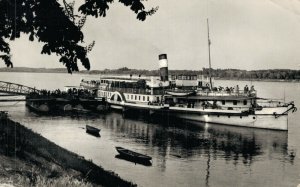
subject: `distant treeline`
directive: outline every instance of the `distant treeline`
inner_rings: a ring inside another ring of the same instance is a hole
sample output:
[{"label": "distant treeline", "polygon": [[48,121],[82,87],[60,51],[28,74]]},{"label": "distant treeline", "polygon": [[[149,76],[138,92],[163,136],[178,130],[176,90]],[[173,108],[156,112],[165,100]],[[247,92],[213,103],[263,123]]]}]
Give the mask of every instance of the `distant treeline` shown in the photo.
[{"label": "distant treeline", "polygon": [[[249,71],[236,69],[213,69],[212,72],[212,76],[217,78],[234,79],[267,79],[288,80],[299,80],[300,78],[300,70],[282,69],[278,69],[258,70],[253,70]],[[209,70],[208,68],[204,68],[202,72],[204,75],[208,75]]]},{"label": "distant treeline", "polygon": [[[217,79],[248,79],[248,80],[252,79],[287,80],[300,80],[300,70],[282,69],[255,70],[247,71],[248,70],[230,69],[212,69],[211,72],[212,76]],[[84,70],[77,73],[86,74],[113,74],[130,75],[155,76],[159,75],[159,70],[148,70],[130,69],[126,67],[115,69],[94,70],[88,71]],[[35,68],[17,67],[12,68],[0,68],[0,72],[26,72],[49,73],[67,73],[67,71],[63,68],[48,69],[44,68]],[[190,70],[169,70],[169,74],[174,74],[178,75],[182,74],[195,75],[200,75],[209,76],[209,68],[204,68],[201,70],[196,71]]]},{"label": "distant treeline", "polygon": [[[258,70],[251,70],[251,71],[235,69],[212,69],[211,72],[212,76],[217,79],[268,79],[275,80],[273,79],[280,80],[300,80],[300,70],[280,69]],[[129,74],[136,75],[151,76],[155,76],[159,75],[159,70],[144,70],[130,69],[126,67],[111,70],[107,69],[103,70],[81,71],[80,73],[99,74],[120,74],[125,75],[123,74],[131,75]],[[209,68],[204,68],[198,71],[188,70],[169,70],[169,74],[174,74],[178,75],[182,74],[195,75],[200,75],[209,76]]]},{"label": "distant treeline", "polygon": [[4,67],[6,68],[0,68],[0,72],[24,72],[41,73],[67,73],[67,70],[64,68],[50,68],[52,69],[44,68],[37,68],[21,67],[8,68]]}]

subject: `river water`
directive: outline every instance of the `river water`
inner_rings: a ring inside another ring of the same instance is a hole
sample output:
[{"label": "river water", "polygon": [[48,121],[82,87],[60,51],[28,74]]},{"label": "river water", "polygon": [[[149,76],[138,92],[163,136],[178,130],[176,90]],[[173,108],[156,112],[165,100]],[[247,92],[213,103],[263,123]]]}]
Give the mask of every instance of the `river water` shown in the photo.
[{"label": "river water", "polygon": [[[114,171],[121,177],[142,186],[258,186],[297,186],[300,182],[300,117],[299,112],[289,115],[289,131],[287,132],[216,125],[174,120],[169,118],[165,120],[149,120],[141,116],[123,118],[121,114],[113,112],[106,114],[100,114],[88,116],[40,116],[29,111],[25,106],[24,102],[13,102],[9,103],[0,103],[0,110],[8,110],[12,118],[57,144],[69,150],[79,154],[108,170]],[[62,89],[66,85],[78,85],[81,78],[88,75],[80,75],[36,73],[0,73],[0,80],[18,83],[42,89]],[[283,98],[287,101],[295,101],[296,106],[300,106],[300,83],[278,82],[223,81],[216,81],[216,86],[234,86],[238,84],[241,88],[245,85],[254,85],[259,96],[270,98]],[[116,153],[115,146],[120,146],[152,156],[152,166],[146,166],[115,158]],[[84,128],[87,123],[101,129],[101,137],[97,138],[86,134]]]}]

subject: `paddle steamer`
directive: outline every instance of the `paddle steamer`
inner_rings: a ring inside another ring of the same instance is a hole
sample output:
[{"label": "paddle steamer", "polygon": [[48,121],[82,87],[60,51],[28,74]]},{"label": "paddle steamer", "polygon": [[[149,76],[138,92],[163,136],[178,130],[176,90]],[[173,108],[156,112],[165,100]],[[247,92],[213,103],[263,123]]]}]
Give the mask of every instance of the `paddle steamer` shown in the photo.
[{"label": "paddle steamer", "polygon": [[213,123],[239,126],[260,128],[284,130],[288,130],[288,113],[296,111],[296,108],[292,102],[286,104],[282,101],[277,101],[269,100],[257,97],[257,93],[253,88],[248,90],[246,89],[241,90],[237,87],[234,89],[223,89],[214,87],[212,79],[201,76],[193,75],[168,75],[168,63],[166,53],[159,55],[159,77],[134,77],[130,76],[126,77],[116,76],[112,77],[104,76],[97,80],[82,80],[80,86],[87,89],[92,89],[97,91],[97,97],[100,99],[105,99],[111,108],[122,110],[124,112],[135,109],[148,111],[150,115],[155,113],[164,114],[168,114],[175,117],[191,120]]}]

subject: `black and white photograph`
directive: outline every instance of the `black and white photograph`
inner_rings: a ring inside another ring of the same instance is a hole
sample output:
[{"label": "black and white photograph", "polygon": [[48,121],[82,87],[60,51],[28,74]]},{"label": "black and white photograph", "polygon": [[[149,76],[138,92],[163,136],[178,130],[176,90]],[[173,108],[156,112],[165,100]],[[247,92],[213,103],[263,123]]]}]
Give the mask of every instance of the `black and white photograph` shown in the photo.
[{"label": "black and white photograph", "polygon": [[300,117],[298,109],[300,103],[300,0],[188,0],[184,1],[160,0],[0,0],[0,187],[11,187],[162,187],[300,187]]}]

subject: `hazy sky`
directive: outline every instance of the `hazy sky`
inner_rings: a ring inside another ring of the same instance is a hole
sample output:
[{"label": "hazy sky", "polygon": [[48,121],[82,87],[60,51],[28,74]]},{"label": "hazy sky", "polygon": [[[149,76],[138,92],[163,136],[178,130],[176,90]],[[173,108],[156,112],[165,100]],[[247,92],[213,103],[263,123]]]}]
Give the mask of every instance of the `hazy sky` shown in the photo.
[{"label": "hazy sky", "polygon": [[[95,40],[96,44],[89,56],[92,69],[98,69],[126,67],[140,69],[158,69],[158,54],[167,52],[169,61],[169,69],[183,69],[198,70],[208,66],[208,53],[206,19],[209,18],[211,39],[212,43],[211,47],[212,63],[213,68],[260,69],[279,68],[300,69],[300,0],[186,0],[182,1],[168,0],[149,0],[144,2],[147,8],[154,6],[159,6],[158,12],[143,22],[136,20],[136,15],[117,1],[110,8],[106,17],[97,19],[90,17],[84,27],[85,39],[87,44]],[[64,66],[58,62],[56,55],[40,55],[42,44],[28,41],[28,35],[11,43],[14,66],[38,67],[53,68]]]}]

